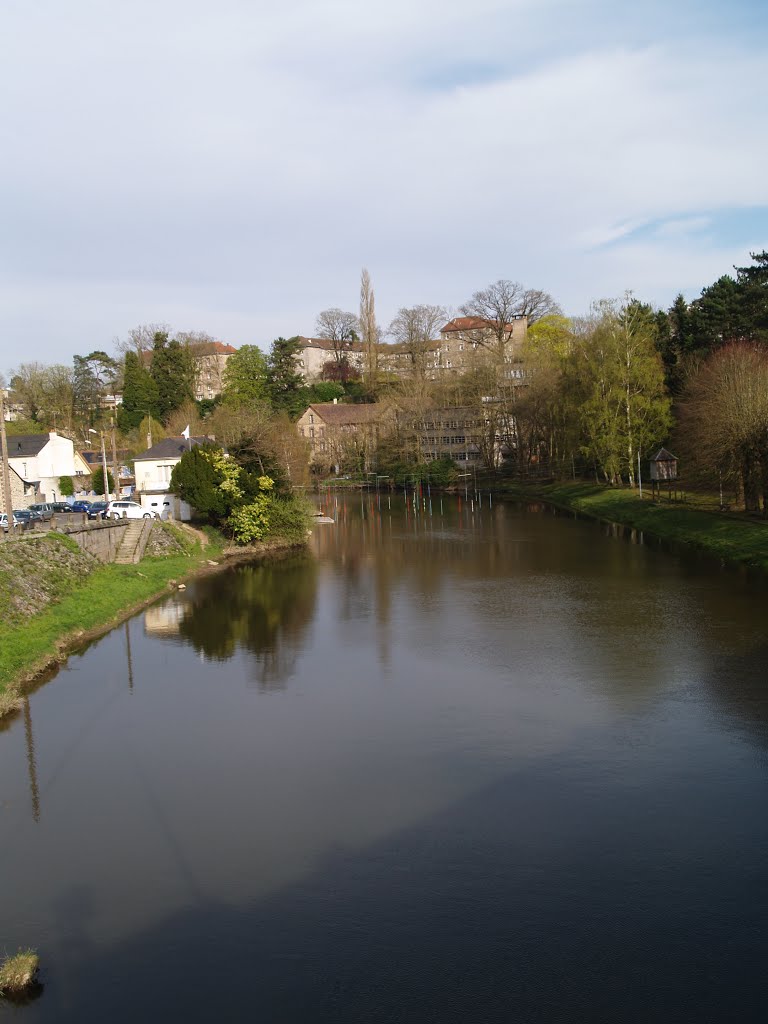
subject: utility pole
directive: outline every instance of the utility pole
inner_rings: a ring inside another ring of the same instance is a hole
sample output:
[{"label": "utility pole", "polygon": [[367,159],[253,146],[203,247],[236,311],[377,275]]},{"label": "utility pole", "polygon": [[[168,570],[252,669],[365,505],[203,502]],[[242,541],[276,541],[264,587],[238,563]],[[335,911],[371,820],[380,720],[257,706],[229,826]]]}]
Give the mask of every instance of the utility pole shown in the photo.
[{"label": "utility pole", "polygon": [[5,405],[3,392],[0,388],[0,437],[2,456],[2,476],[4,499],[4,510],[6,514],[6,521],[9,537],[13,532],[14,528],[13,511],[13,505],[11,492],[9,460],[5,422]]},{"label": "utility pole", "polygon": [[115,425],[114,418],[111,419],[111,441],[112,453],[113,471],[114,497],[116,501],[120,499],[119,490],[119,469],[117,457]]}]

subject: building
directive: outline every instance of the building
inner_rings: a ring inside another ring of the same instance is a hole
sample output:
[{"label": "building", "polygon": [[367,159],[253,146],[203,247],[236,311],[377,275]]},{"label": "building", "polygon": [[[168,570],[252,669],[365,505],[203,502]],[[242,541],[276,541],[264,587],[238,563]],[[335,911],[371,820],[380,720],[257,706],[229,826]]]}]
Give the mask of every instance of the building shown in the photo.
[{"label": "building", "polygon": [[194,359],[196,371],[194,391],[195,399],[199,401],[207,399],[213,399],[222,393],[224,385],[224,371],[229,357],[237,352],[237,348],[219,341],[208,341],[190,342],[189,349]]},{"label": "building", "polygon": [[[440,331],[440,347],[438,363],[441,369],[461,372],[470,367],[472,354],[483,349],[493,351],[498,347],[498,325],[496,321],[490,321],[477,317],[457,317],[446,323]],[[505,362],[512,363],[520,359],[522,346],[527,334],[528,320],[524,314],[505,324],[503,337],[505,352]]]},{"label": "building", "polygon": [[311,338],[298,336],[301,347],[296,356],[298,370],[306,381],[317,381],[321,376],[327,362],[338,361],[341,357],[345,358],[352,370],[358,373],[362,372],[364,364],[364,347],[362,343],[354,341],[340,343],[320,338]]},{"label": "building", "polygon": [[[135,483],[133,473],[129,464],[131,460],[129,449],[117,449],[118,469],[118,494],[129,494],[131,488]],[[80,451],[80,455],[88,465],[92,475],[97,469],[102,468],[102,453],[100,449],[88,449]],[[108,472],[114,475],[115,469],[110,451],[108,447],[106,451],[108,468]]]},{"label": "building", "polygon": [[394,411],[384,403],[368,404],[342,404],[335,401],[331,403],[317,403],[309,406],[297,422],[298,432],[309,441],[311,462],[335,468],[337,473],[342,466],[366,470],[380,437],[394,419]]},{"label": "building", "polygon": [[[14,469],[9,467],[9,477],[12,509],[21,509],[35,503],[38,497],[35,491],[30,489]],[[4,479],[4,474],[0,471],[0,512],[6,512],[6,505]]]},{"label": "building", "polygon": [[91,468],[75,449],[72,441],[53,430],[45,434],[23,435],[12,435],[8,437],[9,464],[24,482],[26,496],[34,495],[26,504],[37,502],[61,500],[60,477],[71,477],[76,491],[84,493],[90,484]]},{"label": "building", "polygon": [[170,490],[170,481],[173,469],[181,460],[184,454],[196,446],[212,440],[208,437],[191,437],[187,439],[183,436],[164,438],[134,459],[134,469],[136,485],[136,500],[150,511],[160,514],[170,513],[173,518],[187,520],[191,519],[191,509],[187,503],[180,501]]}]

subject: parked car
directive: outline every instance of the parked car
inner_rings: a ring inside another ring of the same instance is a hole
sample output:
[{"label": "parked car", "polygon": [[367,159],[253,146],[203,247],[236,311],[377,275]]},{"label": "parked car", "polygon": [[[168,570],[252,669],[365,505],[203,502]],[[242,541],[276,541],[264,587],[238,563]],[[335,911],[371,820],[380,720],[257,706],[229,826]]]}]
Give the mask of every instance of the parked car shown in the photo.
[{"label": "parked car", "polygon": [[55,510],[53,503],[36,503],[28,507],[30,510],[39,514],[44,521],[47,521],[51,519]]},{"label": "parked car", "polygon": [[34,527],[38,523],[42,522],[42,518],[39,513],[27,508],[23,509],[13,510],[13,517],[30,527]]},{"label": "parked car", "polygon": [[[14,527],[20,527],[23,529],[27,529],[27,523],[17,517],[14,511],[12,521]],[[7,514],[4,512],[0,514],[0,525],[4,532],[8,532],[8,521]]]},{"label": "parked car", "polygon": [[113,519],[126,518],[130,519],[153,518],[153,513],[147,510],[139,504],[135,502],[126,500],[112,501],[109,504],[106,517]]},{"label": "parked car", "polygon": [[82,499],[83,500],[77,500],[72,503],[69,510],[73,512],[79,512],[88,513],[92,503],[90,501]]},{"label": "parked car", "polygon": [[106,519],[110,502],[98,501],[92,503],[87,513],[89,519]]},{"label": "parked car", "polygon": [[58,514],[67,513],[71,513],[73,510],[71,505],[66,502],[58,501],[56,502],[50,503],[53,512]]}]

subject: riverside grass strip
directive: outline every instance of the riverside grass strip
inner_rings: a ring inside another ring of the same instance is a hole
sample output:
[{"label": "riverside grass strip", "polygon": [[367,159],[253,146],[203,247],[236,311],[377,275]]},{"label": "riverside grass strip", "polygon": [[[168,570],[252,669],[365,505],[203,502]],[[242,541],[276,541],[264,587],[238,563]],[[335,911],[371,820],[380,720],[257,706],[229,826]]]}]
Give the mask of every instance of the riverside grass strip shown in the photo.
[{"label": "riverside grass strip", "polygon": [[129,610],[162,593],[172,579],[188,574],[214,552],[207,548],[204,555],[199,552],[167,558],[148,558],[135,565],[108,564],[98,567],[55,604],[21,624],[12,626],[0,622],[0,693],[14,692],[13,684],[25,673],[33,674],[36,668],[57,657],[72,643],[94,630],[106,629]]},{"label": "riverside grass strip", "polygon": [[603,520],[640,530],[660,539],[684,545],[729,562],[768,570],[768,523],[746,516],[707,511],[696,506],[696,499],[683,502],[670,502],[664,498],[655,502],[645,495],[641,500],[636,490],[609,488],[583,483],[557,484],[543,485],[510,485],[499,489],[504,495],[515,498],[535,498]]}]

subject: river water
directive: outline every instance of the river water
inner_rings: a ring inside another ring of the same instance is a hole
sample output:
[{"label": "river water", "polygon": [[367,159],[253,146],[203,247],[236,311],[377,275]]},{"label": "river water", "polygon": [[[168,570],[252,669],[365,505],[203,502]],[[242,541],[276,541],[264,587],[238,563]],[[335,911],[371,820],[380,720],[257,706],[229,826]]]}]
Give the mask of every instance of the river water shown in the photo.
[{"label": "river water", "polygon": [[41,991],[23,1007],[0,1002],[0,1021],[50,1022],[223,1021],[312,1022],[743,1021],[764,1020],[768,942],[768,639],[768,591],[762,580],[540,506],[425,498],[417,503],[383,494],[342,500],[335,525],[317,525],[308,554],[269,566],[239,565],[193,583],[91,645],[30,696],[23,713],[0,730],[0,952],[33,945],[42,956]]}]

